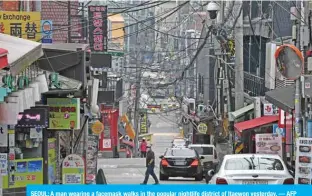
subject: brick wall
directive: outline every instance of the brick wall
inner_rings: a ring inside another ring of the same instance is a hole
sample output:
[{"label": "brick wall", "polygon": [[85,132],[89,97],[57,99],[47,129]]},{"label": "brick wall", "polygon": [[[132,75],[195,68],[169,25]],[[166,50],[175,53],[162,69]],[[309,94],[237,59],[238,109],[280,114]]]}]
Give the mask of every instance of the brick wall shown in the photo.
[{"label": "brick wall", "polygon": [[[68,19],[68,14],[67,1],[42,1],[41,4],[41,16],[42,20],[52,20],[53,24],[53,41],[54,43],[67,42]],[[72,17],[72,35],[77,35],[79,30],[81,30],[80,23],[76,17]],[[78,0],[73,0],[75,1],[71,1],[71,14],[73,15],[77,15],[78,11]]]}]

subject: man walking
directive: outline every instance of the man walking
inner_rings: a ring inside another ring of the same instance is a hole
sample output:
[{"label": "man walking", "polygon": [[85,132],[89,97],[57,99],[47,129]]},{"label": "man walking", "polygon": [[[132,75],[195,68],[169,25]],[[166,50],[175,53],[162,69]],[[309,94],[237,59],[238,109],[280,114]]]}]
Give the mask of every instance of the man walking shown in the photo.
[{"label": "man walking", "polygon": [[159,184],[159,181],[154,171],[155,163],[155,155],[153,151],[152,151],[150,146],[148,146],[147,149],[148,150],[146,158],[146,164],[147,170],[146,168],[145,178],[143,182],[144,183],[140,183],[143,185],[147,184],[149,177],[150,174],[153,178],[155,182],[155,185]]}]

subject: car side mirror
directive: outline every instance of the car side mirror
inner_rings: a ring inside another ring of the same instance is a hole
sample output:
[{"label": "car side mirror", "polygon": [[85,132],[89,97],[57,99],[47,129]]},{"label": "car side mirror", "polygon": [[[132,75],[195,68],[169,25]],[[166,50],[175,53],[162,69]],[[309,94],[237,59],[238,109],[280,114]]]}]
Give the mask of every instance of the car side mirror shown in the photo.
[{"label": "car side mirror", "polygon": [[204,156],[200,156],[200,159],[205,159],[205,157]]},{"label": "car side mirror", "polygon": [[208,176],[212,177],[215,173],[216,172],[212,169],[213,170],[210,170],[207,172]]},{"label": "car side mirror", "polygon": [[158,157],[161,159],[163,159],[165,157],[162,155]]}]

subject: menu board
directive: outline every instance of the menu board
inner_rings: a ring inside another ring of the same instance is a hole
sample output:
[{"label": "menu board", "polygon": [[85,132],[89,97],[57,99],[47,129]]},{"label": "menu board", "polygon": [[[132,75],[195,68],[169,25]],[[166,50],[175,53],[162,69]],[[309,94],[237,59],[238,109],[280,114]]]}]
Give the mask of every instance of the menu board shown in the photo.
[{"label": "menu board", "polygon": [[311,185],[312,183],[312,177],[311,173],[312,165],[311,161],[312,155],[311,151],[312,147],[312,138],[303,138],[301,137],[297,139],[296,146],[296,167],[295,172],[296,170],[295,179],[295,184]]},{"label": "menu board", "polygon": [[256,153],[261,154],[277,154],[281,157],[283,157],[282,150],[282,136],[273,134],[256,134],[255,141],[256,139]]},{"label": "menu board", "polygon": [[98,148],[99,135],[89,135],[88,138],[88,143],[87,158],[86,183],[87,184],[96,184],[97,166]]}]

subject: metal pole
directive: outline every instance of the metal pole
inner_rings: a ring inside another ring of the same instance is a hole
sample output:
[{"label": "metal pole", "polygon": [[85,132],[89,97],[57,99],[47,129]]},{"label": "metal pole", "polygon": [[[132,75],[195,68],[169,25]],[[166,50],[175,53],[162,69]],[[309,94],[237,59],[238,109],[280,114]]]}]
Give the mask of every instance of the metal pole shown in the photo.
[{"label": "metal pole", "polygon": [[138,138],[139,130],[138,132],[139,116],[139,111],[138,113],[140,101],[140,90],[141,76],[141,72],[139,60],[140,62],[141,60],[140,48],[139,35],[137,35],[136,42],[136,80],[136,88],[134,112],[134,127],[135,131],[134,148],[135,146],[134,153],[134,157],[137,157],[138,155],[138,147],[139,147],[138,142]]},{"label": "metal pole", "polygon": [[[302,136],[302,127],[301,102],[301,95],[300,82],[300,78],[295,81],[295,138],[299,137],[297,136]],[[295,38],[296,47],[300,48],[300,31],[301,21],[301,17],[299,17],[299,20],[297,20],[295,25],[296,29],[297,30],[292,32],[295,33],[296,33],[296,40]],[[297,1],[297,7],[299,11],[301,7],[301,6],[299,1]]]},{"label": "metal pole", "polygon": [[68,35],[68,40],[67,38],[68,43],[69,43],[73,42],[71,40],[71,1],[69,0],[68,3],[68,33],[67,31]]},{"label": "metal pole", "polygon": [[[238,18],[237,23],[235,29],[235,80],[235,109],[237,110],[243,107],[244,107],[244,79],[243,52],[243,16],[241,13]],[[239,1],[235,1],[236,5],[237,14],[239,14],[241,6],[242,6],[242,0],[237,0]]]}]

